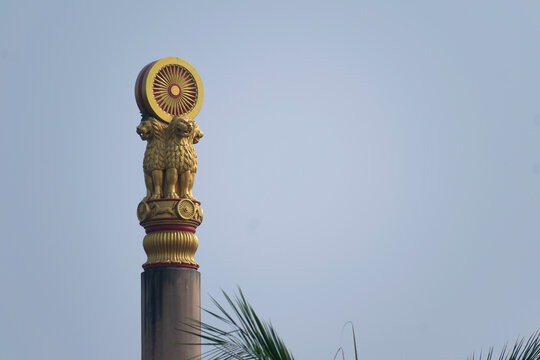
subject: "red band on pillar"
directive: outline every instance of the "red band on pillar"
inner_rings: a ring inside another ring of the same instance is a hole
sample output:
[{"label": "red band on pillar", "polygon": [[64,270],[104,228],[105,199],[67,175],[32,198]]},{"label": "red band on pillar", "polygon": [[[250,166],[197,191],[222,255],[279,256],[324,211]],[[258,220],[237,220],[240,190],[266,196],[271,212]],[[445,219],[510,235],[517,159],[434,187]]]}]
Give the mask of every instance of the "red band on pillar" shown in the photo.
[{"label": "red band on pillar", "polygon": [[193,233],[197,232],[195,227],[188,226],[172,225],[161,225],[159,226],[149,226],[145,228],[146,233],[148,234],[153,232],[162,231],[185,231]]}]

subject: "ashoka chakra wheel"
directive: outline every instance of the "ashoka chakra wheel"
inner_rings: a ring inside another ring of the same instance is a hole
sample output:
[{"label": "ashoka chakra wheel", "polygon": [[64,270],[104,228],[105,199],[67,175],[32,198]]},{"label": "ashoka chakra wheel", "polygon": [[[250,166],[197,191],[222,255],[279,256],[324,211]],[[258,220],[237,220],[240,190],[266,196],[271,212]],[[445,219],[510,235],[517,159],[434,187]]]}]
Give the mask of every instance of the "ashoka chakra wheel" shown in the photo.
[{"label": "ashoka chakra wheel", "polygon": [[183,199],[177,203],[177,212],[180,217],[187,220],[192,219],[195,214],[195,206],[193,202],[191,200],[187,199]]},{"label": "ashoka chakra wheel", "polygon": [[137,208],[137,215],[140,222],[145,221],[143,220],[147,219],[150,214],[150,209],[147,203],[144,200],[140,202]]},{"label": "ashoka chakra wheel", "polygon": [[151,115],[166,122],[170,122],[174,116],[185,115],[193,119],[199,112],[202,106],[204,95],[202,82],[198,73],[187,61],[174,57],[169,57],[150,63],[144,67],[139,74],[135,86],[135,95],[138,107],[142,113]]}]

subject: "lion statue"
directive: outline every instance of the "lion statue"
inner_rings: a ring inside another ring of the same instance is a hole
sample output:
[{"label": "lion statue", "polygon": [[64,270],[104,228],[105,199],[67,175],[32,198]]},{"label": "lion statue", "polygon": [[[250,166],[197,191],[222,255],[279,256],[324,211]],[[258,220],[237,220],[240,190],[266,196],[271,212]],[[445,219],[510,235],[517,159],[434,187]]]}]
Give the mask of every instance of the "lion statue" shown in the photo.
[{"label": "lion statue", "polygon": [[172,119],[167,129],[165,165],[166,169],[165,192],[167,198],[187,198],[196,200],[192,193],[195,175],[197,170],[197,156],[193,144],[197,143],[203,137],[203,133],[195,121],[184,116],[180,116]]},{"label": "lion statue", "polygon": [[143,201],[157,199],[161,198],[163,193],[162,189],[165,167],[165,131],[167,124],[153,117],[147,116],[142,119],[136,130],[140,137],[148,142],[145,153],[143,163],[143,167],[145,179],[145,183],[147,190],[147,194]]}]

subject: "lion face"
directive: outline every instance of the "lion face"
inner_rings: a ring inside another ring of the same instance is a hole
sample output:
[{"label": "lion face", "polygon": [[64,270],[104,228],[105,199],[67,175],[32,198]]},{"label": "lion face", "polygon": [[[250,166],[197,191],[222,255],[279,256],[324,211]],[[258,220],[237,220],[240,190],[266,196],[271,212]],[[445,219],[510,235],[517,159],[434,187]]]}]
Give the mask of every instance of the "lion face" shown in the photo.
[{"label": "lion face", "polygon": [[170,124],[169,127],[171,127],[173,131],[175,136],[180,137],[188,137],[192,130],[192,125],[189,120],[181,117],[180,117],[173,119]]},{"label": "lion face", "polygon": [[153,134],[153,128],[152,123],[150,119],[148,119],[141,121],[141,123],[137,126],[136,130],[137,134],[141,137],[142,140],[147,140],[151,138]]},{"label": "lion face", "polygon": [[204,134],[200,129],[198,125],[194,120],[193,123],[193,144],[195,144],[199,142],[200,138],[201,138],[205,135]]}]

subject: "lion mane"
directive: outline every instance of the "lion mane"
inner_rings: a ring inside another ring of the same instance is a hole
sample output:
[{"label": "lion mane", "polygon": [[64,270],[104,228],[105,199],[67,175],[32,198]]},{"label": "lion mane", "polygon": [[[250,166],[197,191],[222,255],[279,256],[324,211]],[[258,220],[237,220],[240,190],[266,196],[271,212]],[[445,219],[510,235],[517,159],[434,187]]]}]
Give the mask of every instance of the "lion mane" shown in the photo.
[{"label": "lion mane", "polygon": [[173,118],[167,129],[165,159],[165,166],[167,170],[166,184],[167,197],[174,198],[181,197],[194,199],[192,192],[195,174],[197,170],[197,156],[193,144],[198,142],[203,135],[197,123],[193,120],[182,116]]},{"label": "lion mane", "polygon": [[197,157],[190,139],[190,134],[192,131],[193,125],[191,120],[181,117],[176,117],[171,122],[168,128],[166,146],[166,168],[176,168],[179,174],[186,172],[197,166]]},{"label": "lion mane", "polygon": [[160,198],[162,191],[163,173],[165,169],[165,131],[168,125],[152,117],[145,117],[136,129],[142,140],[147,140],[147,145],[144,156],[143,165],[147,190],[147,195],[146,199]]},{"label": "lion mane", "polygon": [[145,172],[151,172],[155,170],[165,170],[165,130],[168,125],[154,118],[149,118],[143,121],[145,127],[151,127],[152,135],[148,140],[143,162],[143,168]]}]

